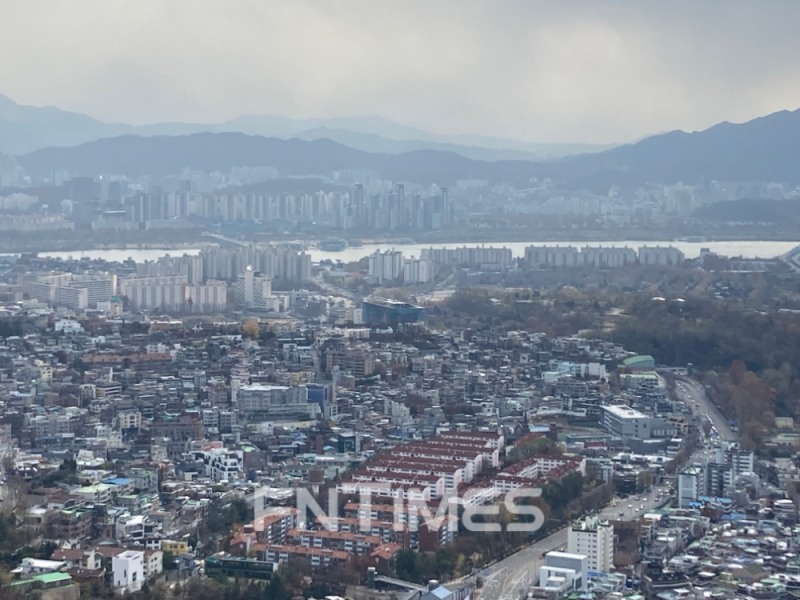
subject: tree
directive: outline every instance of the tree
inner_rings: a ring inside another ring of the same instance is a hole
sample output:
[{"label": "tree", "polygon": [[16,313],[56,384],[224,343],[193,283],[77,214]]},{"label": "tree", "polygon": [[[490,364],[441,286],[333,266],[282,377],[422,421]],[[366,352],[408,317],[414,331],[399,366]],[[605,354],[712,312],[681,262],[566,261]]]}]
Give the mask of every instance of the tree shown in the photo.
[{"label": "tree", "polygon": [[558,480],[554,480],[547,483],[544,487],[542,493],[542,497],[554,514],[564,517],[568,517],[568,505],[574,500],[580,497],[583,491],[583,477],[581,473],[577,471],[568,474]]},{"label": "tree", "polygon": [[164,551],[162,558],[163,570],[175,570],[177,567],[177,563],[176,563],[174,554],[170,551]]},{"label": "tree", "polygon": [[653,475],[651,471],[647,470],[643,470],[638,473],[637,478],[637,491],[640,492],[644,491],[647,487],[651,486],[653,482]]},{"label": "tree", "polygon": [[242,326],[242,335],[247,338],[252,339],[258,339],[259,335],[259,324],[257,319],[252,318],[245,321]]},{"label": "tree", "polygon": [[236,499],[228,504],[223,504],[223,502],[218,500],[213,501],[209,508],[206,518],[201,525],[201,537],[205,540],[212,536],[222,534],[226,534],[232,530],[236,525],[242,525],[253,521],[254,517],[253,511],[243,499]]},{"label": "tree", "polygon": [[729,374],[730,380],[733,385],[739,385],[743,381],[745,373],[747,372],[747,368],[743,360],[734,360],[731,364],[729,370]]},{"label": "tree", "polygon": [[265,595],[264,596],[265,600],[291,600],[291,594],[286,585],[286,584],[281,576],[276,574],[271,580],[265,591]]},{"label": "tree", "polygon": [[516,462],[522,460],[535,456],[557,455],[561,453],[560,448],[549,438],[542,436],[514,446],[511,451],[509,457],[512,462]]},{"label": "tree", "polygon": [[447,579],[452,575],[455,565],[453,554],[445,549],[441,549],[437,551],[435,556],[436,560],[436,570],[437,578],[442,579]]},{"label": "tree", "polygon": [[417,555],[415,552],[408,550],[403,550],[398,553],[396,561],[396,571],[398,578],[408,581],[417,581],[419,578],[419,573],[417,567]]}]

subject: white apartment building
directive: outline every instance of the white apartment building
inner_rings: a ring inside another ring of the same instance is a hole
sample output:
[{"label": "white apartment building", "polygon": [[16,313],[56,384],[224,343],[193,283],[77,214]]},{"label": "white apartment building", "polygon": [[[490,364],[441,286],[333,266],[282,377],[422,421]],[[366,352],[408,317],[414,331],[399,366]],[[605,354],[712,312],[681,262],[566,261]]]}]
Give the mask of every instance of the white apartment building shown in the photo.
[{"label": "white apartment building", "polygon": [[476,265],[483,270],[503,270],[512,266],[513,262],[513,255],[511,249],[488,246],[480,246],[476,247],[446,248],[432,248],[422,249],[421,258],[430,260],[435,265],[450,265],[454,266],[465,265]]},{"label": "white apartment building", "polygon": [[202,264],[202,274],[205,280],[210,279],[219,279],[227,281],[233,281],[250,266],[254,272],[262,272],[265,276],[296,281],[309,281],[311,277],[311,258],[309,254],[284,246],[253,246],[233,248],[211,247],[203,250],[201,254]]},{"label": "white apartment building", "polygon": [[208,280],[205,284],[188,284],[184,288],[185,307],[188,312],[197,313],[207,313],[223,311],[227,308],[227,284],[221,281]]},{"label": "white apartment building", "polygon": [[276,311],[280,310],[280,298],[272,293],[272,278],[259,272],[248,266],[243,273],[239,274],[234,285],[234,290],[237,304],[245,307],[268,311]]},{"label": "white apartment building", "polygon": [[584,555],[588,558],[588,570],[599,572],[609,572],[613,569],[614,549],[614,529],[612,524],[595,516],[588,516],[572,524],[568,531],[567,553]]},{"label": "white apartment building", "polygon": [[126,551],[112,557],[113,586],[115,593],[120,594],[135,592],[141,590],[145,580],[144,565],[144,552],[138,551]]},{"label": "white apartment building", "polygon": [[402,252],[398,251],[391,251],[381,252],[377,251],[368,257],[368,275],[376,279],[381,283],[395,281],[399,279],[403,273],[404,262]]},{"label": "white apartment building", "polygon": [[538,268],[550,267],[555,268],[574,268],[580,266],[581,262],[581,256],[579,250],[573,246],[529,246],[526,247],[524,256],[526,263],[533,267]]},{"label": "white apartment building", "polygon": [[74,230],[74,223],[67,221],[64,215],[20,214],[16,215],[6,214],[0,221],[0,231],[27,232],[41,232],[67,230]]},{"label": "white apartment building", "polygon": [[427,259],[422,259],[410,258],[403,261],[403,279],[404,283],[409,284],[428,283],[433,281],[435,270],[433,263]]},{"label": "white apartment building", "polygon": [[643,265],[680,265],[684,260],[684,255],[679,249],[672,247],[652,247],[644,246],[639,248],[638,255],[639,263]]},{"label": "white apartment building", "polygon": [[94,307],[99,302],[106,302],[110,300],[116,287],[116,275],[77,275],[69,273],[40,276],[37,281],[29,284],[29,293],[32,298],[53,306],[61,306],[76,310]]},{"label": "white apartment building", "polygon": [[685,257],[679,249],[672,247],[651,247],[645,246],[635,249],[623,247],[586,246],[580,249],[572,246],[562,246],[533,245],[526,247],[524,257],[526,263],[530,266],[536,268],[577,268],[581,267],[598,268],[616,268],[638,263],[644,265],[678,265],[682,263]]},{"label": "white apartment building", "polygon": [[203,285],[190,285],[186,275],[176,275],[174,276],[131,278],[120,280],[120,294],[128,299],[130,306],[135,309],[148,310],[157,310],[169,312],[192,312],[196,313],[221,311],[227,307],[227,287],[224,282],[216,281],[210,281]]},{"label": "white apartment building", "polygon": [[635,264],[638,258],[635,250],[625,247],[592,247],[586,246],[581,251],[582,261],[585,266],[596,268],[615,268]]},{"label": "white apartment building", "polygon": [[681,508],[686,508],[692,503],[697,501],[699,497],[705,495],[705,472],[701,467],[695,466],[689,468],[678,474],[678,506]]}]

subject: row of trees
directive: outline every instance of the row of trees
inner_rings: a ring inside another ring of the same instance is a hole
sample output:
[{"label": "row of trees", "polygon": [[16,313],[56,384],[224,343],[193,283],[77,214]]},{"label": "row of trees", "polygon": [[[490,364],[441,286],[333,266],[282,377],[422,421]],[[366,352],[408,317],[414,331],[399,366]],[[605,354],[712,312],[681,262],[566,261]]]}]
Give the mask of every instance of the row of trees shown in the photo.
[{"label": "row of trees", "polygon": [[[277,575],[267,582],[256,581],[242,582],[238,580],[229,580],[221,581],[208,578],[195,578],[173,588],[162,585],[146,585],[141,591],[125,594],[126,600],[292,600],[294,593],[285,577]],[[7,600],[38,600],[41,592],[30,588],[21,590],[12,586],[0,587],[0,598]],[[98,600],[105,598],[109,600],[118,596],[112,589],[93,587],[81,590],[81,596]]]},{"label": "row of trees", "polygon": [[[724,411],[744,425],[750,422],[769,426],[769,415],[800,417],[800,316],[778,312],[773,308],[756,311],[735,300],[722,302],[706,298],[687,298],[685,302],[655,302],[648,293],[615,295],[607,292],[586,292],[567,287],[520,301],[511,294],[498,296],[486,290],[459,290],[446,303],[430,310],[430,320],[441,324],[503,329],[520,328],[556,335],[574,334],[588,329],[595,337],[604,337],[639,353],[653,355],[658,363],[673,365],[692,364],[702,371],[725,372],[728,368],[751,373],[741,381],[730,381],[735,388],[719,397]],[[609,318],[608,311],[611,306],[620,308],[621,316]],[[748,404],[746,397],[755,392],[759,401]]]},{"label": "row of trees", "polygon": [[625,317],[610,334],[611,339],[632,350],[653,355],[658,363],[677,365],[693,364],[704,376],[711,398],[726,416],[739,424],[741,442],[747,448],[756,450],[774,425],[776,416],[800,417],[800,317],[792,314],[749,311],[740,305],[695,299],[678,304],[639,299],[628,305]]},{"label": "row of trees", "polygon": [[[756,451],[760,449],[764,440],[775,425],[778,393],[776,389],[756,373],[748,369],[743,361],[737,359],[726,372],[709,372],[704,378],[710,397],[725,415],[739,424],[740,443],[746,449]],[[795,379],[796,385],[800,384],[800,380]]]},{"label": "row of trees", "polygon": [[549,293],[545,296],[536,295],[521,297],[519,292],[506,294],[499,297],[483,289],[460,289],[444,304],[432,307],[428,312],[430,322],[441,325],[477,328],[495,327],[501,329],[526,329],[554,336],[572,335],[580,331],[600,327],[607,307],[593,296],[581,293],[571,287]]}]

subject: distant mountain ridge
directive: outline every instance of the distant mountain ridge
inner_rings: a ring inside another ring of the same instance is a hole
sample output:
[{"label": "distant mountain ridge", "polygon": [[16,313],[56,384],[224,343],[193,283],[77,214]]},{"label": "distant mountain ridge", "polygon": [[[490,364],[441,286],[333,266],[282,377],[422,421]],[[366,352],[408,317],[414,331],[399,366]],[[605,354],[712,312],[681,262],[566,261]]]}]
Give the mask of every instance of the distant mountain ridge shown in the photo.
[{"label": "distant mountain ridge", "polygon": [[0,93],[0,154],[18,155],[53,146],[73,146],[104,138],[130,134],[145,136],[233,132],[272,137],[311,140],[327,138],[364,151],[395,153],[428,149],[451,151],[467,157],[484,160],[531,159],[551,158],[582,152],[600,151],[611,146],[583,144],[539,144],[477,136],[438,136],[379,117],[315,119],[292,119],[268,115],[246,115],[220,123],[211,124],[168,122],[136,126],[118,123],[107,123],[89,116],[52,107],[37,107],[21,105]]},{"label": "distant mountain ridge", "polygon": [[234,166],[274,166],[282,176],[328,176],[334,171],[345,169],[369,169],[388,179],[448,185],[460,179],[482,179],[527,185],[533,178],[549,177],[565,186],[607,192],[610,186],[683,182],[693,184],[711,181],[771,181],[800,184],[800,110],[779,112],[741,124],[722,123],[704,131],[688,133],[676,131],[647,138],[639,142],[596,153],[578,155],[550,161],[510,160],[490,161],[471,158],[443,149],[412,150],[407,152],[365,152],[328,139],[281,139],[235,133],[206,133],[189,135],[144,137],[129,135],[103,139],[73,147],[42,149],[20,157],[19,162],[30,174],[44,176],[56,170],[67,170],[77,174],[92,175],[116,173],[163,175],[179,172],[184,167],[205,170],[226,170]]},{"label": "distant mountain ridge", "polygon": [[623,145],[600,153],[565,158],[559,161],[554,175],[566,177],[575,182],[606,185],[613,181],[633,183],[657,182],[662,183],[678,182],[695,183],[714,180],[731,181],[771,181],[791,183],[800,183],[800,109],[792,111],[781,111],[740,124],[724,122],[698,132],[675,131],[646,138],[634,144]]},{"label": "distant mountain ridge", "polygon": [[508,181],[530,178],[541,168],[540,163],[528,161],[477,161],[451,152],[420,150],[398,154],[363,152],[327,139],[306,140],[269,138],[238,133],[201,133],[184,136],[156,136],[148,137],[128,135],[103,139],[73,147],[47,148],[18,157],[18,162],[31,176],[43,178],[58,170],[65,170],[77,175],[118,174],[163,176],[176,173],[186,168],[208,171],[226,171],[235,166],[271,166],[277,169],[281,177],[302,176],[328,176],[334,171],[349,169],[362,169],[376,172],[389,179],[450,185],[459,179],[470,178]]},{"label": "distant mountain ridge", "polygon": [[[172,123],[138,127],[102,123],[86,116],[57,109],[24,107],[0,96],[0,147],[7,141],[6,133],[30,131],[31,142],[57,136],[60,144],[18,156],[19,163],[33,176],[45,177],[59,169],[85,175],[111,174],[164,175],[178,172],[185,167],[204,170],[226,170],[234,166],[274,166],[282,177],[301,176],[327,177],[339,169],[368,169],[390,179],[449,185],[460,179],[482,179],[527,185],[533,178],[549,177],[568,188],[593,190],[603,194],[613,185],[634,185],[681,182],[693,184],[711,181],[774,181],[800,185],[800,110],[778,112],[740,124],[722,123],[700,132],[673,131],[600,152],[580,154],[552,160],[530,160],[527,152],[516,148],[499,149],[412,139],[388,139],[378,134],[353,131],[346,127],[363,127],[398,136],[428,136],[423,132],[378,118],[299,121],[277,117],[241,117],[228,127],[251,130],[247,132],[194,132],[192,124]],[[109,130],[120,133],[83,143],[73,141],[88,132],[98,136]],[[261,130],[278,131],[280,135],[264,137]],[[291,133],[302,124],[316,128]],[[488,145],[498,141],[483,138]]]}]

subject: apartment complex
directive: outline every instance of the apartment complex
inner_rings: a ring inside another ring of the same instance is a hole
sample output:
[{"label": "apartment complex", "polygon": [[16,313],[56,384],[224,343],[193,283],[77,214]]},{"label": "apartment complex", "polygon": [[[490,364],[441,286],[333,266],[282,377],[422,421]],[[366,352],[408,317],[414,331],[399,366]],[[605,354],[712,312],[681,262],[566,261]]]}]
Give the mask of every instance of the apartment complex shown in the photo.
[{"label": "apartment complex", "polygon": [[678,249],[673,247],[643,246],[637,249],[625,247],[603,246],[586,246],[580,249],[573,246],[562,246],[532,245],[525,248],[524,261],[529,267],[558,269],[581,268],[604,269],[621,267],[637,264],[653,266],[679,265],[685,260],[684,254]]},{"label": "apartment complex", "polygon": [[115,293],[116,285],[116,275],[78,275],[70,273],[57,274],[41,276],[34,282],[29,283],[29,293],[32,298],[52,306],[69,308],[75,310],[95,307],[98,302],[108,302]]},{"label": "apartment complex", "polygon": [[208,281],[204,284],[190,284],[187,276],[183,275],[134,278],[121,279],[120,284],[120,295],[128,301],[130,308],[135,309],[152,311],[204,313],[218,311],[224,311],[227,305],[227,287],[225,283],[220,281]]},{"label": "apartment complex", "polygon": [[287,246],[266,244],[231,247],[213,246],[205,248],[197,256],[164,257],[137,265],[137,273],[141,276],[161,276],[184,275],[194,284],[214,280],[233,282],[249,268],[273,279],[282,279],[300,282],[305,282],[311,280],[311,258],[309,254]]},{"label": "apartment complex", "polygon": [[455,248],[432,248],[422,249],[421,258],[426,259],[436,266],[458,266],[473,265],[477,266],[482,270],[503,270],[511,267],[513,263],[512,249],[487,246],[465,247]]}]

